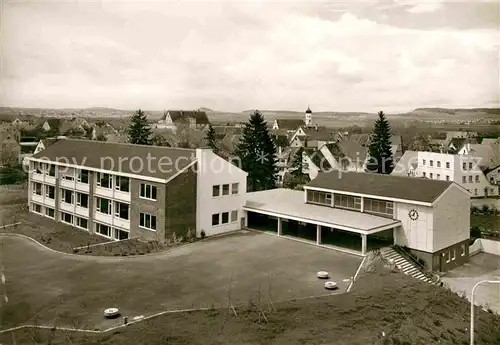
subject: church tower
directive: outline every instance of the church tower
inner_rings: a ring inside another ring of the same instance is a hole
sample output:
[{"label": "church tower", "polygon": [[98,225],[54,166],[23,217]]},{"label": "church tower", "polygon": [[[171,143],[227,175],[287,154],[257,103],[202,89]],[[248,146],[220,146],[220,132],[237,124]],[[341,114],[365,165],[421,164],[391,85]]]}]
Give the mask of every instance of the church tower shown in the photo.
[{"label": "church tower", "polygon": [[306,126],[312,126],[312,112],[309,106],[305,112],[305,119],[304,121]]}]

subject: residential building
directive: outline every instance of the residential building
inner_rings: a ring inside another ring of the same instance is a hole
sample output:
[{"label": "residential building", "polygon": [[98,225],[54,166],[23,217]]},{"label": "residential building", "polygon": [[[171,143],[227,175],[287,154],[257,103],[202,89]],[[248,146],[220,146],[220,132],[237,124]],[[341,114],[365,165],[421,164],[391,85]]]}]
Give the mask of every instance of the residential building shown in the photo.
[{"label": "residential building", "polygon": [[286,174],[291,172],[290,169],[292,165],[295,155],[299,148],[286,147],[278,146],[277,149],[277,160],[276,165],[278,170],[277,175],[277,182],[278,186],[283,186],[284,178]]},{"label": "residential building", "polygon": [[40,141],[33,137],[21,137],[19,142],[20,148],[19,163],[25,165],[29,164],[27,159],[33,155]]},{"label": "residential building", "polygon": [[294,131],[296,131],[300,126],[304,126],[304,120],[302,119],[275,119],[272,128],[274,130],[285,130],[289,132]]},{"label": "residential building", "polygon": [[474,144],[466,143],[458,152],[459,155],[464,155],[473,156],[479,159],[478,165],[481,167],[486,168],[492,167],[500,163],[500,146],[493,144]]},{"label": "residential building", "polygon": [[472,197],[485,197],[499,195],[499,190],[498,186],[490,183],[479,165],[481,158],[473,155],[463,155],[421,151],[406,151],[401,159],[395,167],[391,174],[395,176],[403,176],[420,177],[437,180],[452,181],[461,186],[469,192]]},{"label": "residential building", "polygon": [[499,185],[500,187],[500,163],[499,165],[486,169],[484,172],[487,178],[487,179],[490,183],[491,184]]},{"label": "residential building", "polygon": [[448,144],[446,148],[447,153],[455,154],[459,152],[463,149],[463,147],[469,144],[477,144],[479,141],[475,138],[452,138],[450,142]]},{"label": "residential building", "polygon": [[185,236],[188,231],[195,231],[197,236],[207,236],[240,229],[241,225],[242,208],[246,199],[246,181],[247,173],[216,155],[209,149],[186,149],[64,139],[56,142],[29,159],[29,191],[28,195],[30,211],[113,240],[132,238],[157,241],[161,243],[169,241],[175,232],[177,238]]},{"label": "residential building", "polygon": [[367,148],[355,141],[350,139],[345,139],[336,142],[328,143],[322,145],[319,150],[322,152],[325,158],[335,170],[364,172],[366,170],[367,154]]},{"label": "residential building", "polygon": [[187,127],[191,129],[205,130],[210,123],[205,111],[195,110],[191,111],[179,110],[169,110],[165,112],[163,117],[156,125],[157,128],[167,128],[173,130],[174,132],[181,127]]},{"label": "residential building", "polygon": [[59,118],[48,118],[42,123],[41,128],[42,130],[46,132],[53,131],[58,133],[62,122],[63,121]]},{"label": "residential building", "polygon": [[340,174],[334,171],[320,173],[300,191],[285,189],[277,189],[248,193],[245,211],[245,227],[275,231],[278,236],[284,235],[364,256],[371,250],[395,244],[407,247],[415,255],[426,263],[427,268],[436,271],[446,271],[468,261],[470,222],[470,195],[459,185],[451,181],[442,181],[368,173],[346,172]]}]

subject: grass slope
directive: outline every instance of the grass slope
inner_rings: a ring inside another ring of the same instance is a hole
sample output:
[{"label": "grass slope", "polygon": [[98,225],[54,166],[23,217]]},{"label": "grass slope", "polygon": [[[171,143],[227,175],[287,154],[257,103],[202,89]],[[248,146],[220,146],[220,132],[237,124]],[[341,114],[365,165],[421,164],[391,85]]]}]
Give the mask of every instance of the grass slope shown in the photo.
[{"label": "grass slope", "polygon": [[[469,302],[447,290],[426,284],[399,273],[391,273],[379,266],[375,271],[363,273],[351,293],[334,296],[288,302],[275,305],[277,311],[270,311],[264,301],[261,308],[266,311],[267,323],[260,317],[255,306],[238,310],[238,316],[231,315],[227,310],[217,310],[168,315],[135,324],[104,335],[88,335],[58,332],[26,330],[0,336],[0,342],[4,344],[23,343],[53,344],[108,345],[114,344],[129,345],[157,345],[258,344],[334,344],[339,345],[374,344],[378,345],[397,344],[419,345],[442,344],[468,344]],[[476,345],[500,344],[500,317],[477,309],[476,322]]]}]

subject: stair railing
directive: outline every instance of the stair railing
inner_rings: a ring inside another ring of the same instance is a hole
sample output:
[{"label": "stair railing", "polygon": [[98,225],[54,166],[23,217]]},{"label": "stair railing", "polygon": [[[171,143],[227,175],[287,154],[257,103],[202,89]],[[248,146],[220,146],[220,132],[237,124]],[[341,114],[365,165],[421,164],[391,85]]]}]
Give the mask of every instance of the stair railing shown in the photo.
[{"label": "stair railing", "polygon": [[410,251],[406,250],[404,247],[397,245],[392,245],[393,249],[400,254],[406,259],[410,261],[428,278],[437,283],[440,281],[440,276],[430,270],[424,265],[419,262]]}]

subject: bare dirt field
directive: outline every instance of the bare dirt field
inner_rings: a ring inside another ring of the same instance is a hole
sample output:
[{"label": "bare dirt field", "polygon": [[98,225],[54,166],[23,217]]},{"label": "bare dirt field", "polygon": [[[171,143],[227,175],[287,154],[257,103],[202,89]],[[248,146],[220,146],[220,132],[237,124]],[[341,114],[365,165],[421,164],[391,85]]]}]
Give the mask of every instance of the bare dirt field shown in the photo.
[{"label": "bare dirt field", "polygon": [[[319,298],[276,303],[276,311],[264,307],[267,322],[258,314],[255,307],[239,308],[237,317],[226,309],[166,315],[138,323],[101,335],[97,335],[45,330],[24,330],[0,335],[0,341],[4,344],[37,344],[113,345],[184,345],[283,344],[388,345],[430,345],[434,344],[465,345],[469,343],[469,305],[466,300],[447,290],[424,283],[399,273],[390,273],[381,266],[372,271],[363,273],[350,293]],[[477,309],[475,325],[477,345],[496,345],[500,343],[500,317]]]},{"label": "bare dirt field", "polygon": [[226,307],[230,304],[239,305],[258,300],[277,302],[294,298],[327,293],[321,280],[316,277],[317,271],[326,270],[339,285],[338,292],[346,291],[349,282],[343,281],[354,275],[361,261],[359,257],[255,232],[245,232],[207,240],[180,247],[173,251],[149,255],[129,257],[104,257],[72,255],[51,252],[30,241],[14,237],[0,237],[6,289],[9,301],[3,305],[2,328],[35,322],[45,325],[77,326],[88,329],[106,328],[119,324],[122,320],[104,320],[102,313],[105,308],[117,307],[131,320],[134,316],[147,315],[165,310],[207,307]]}]

